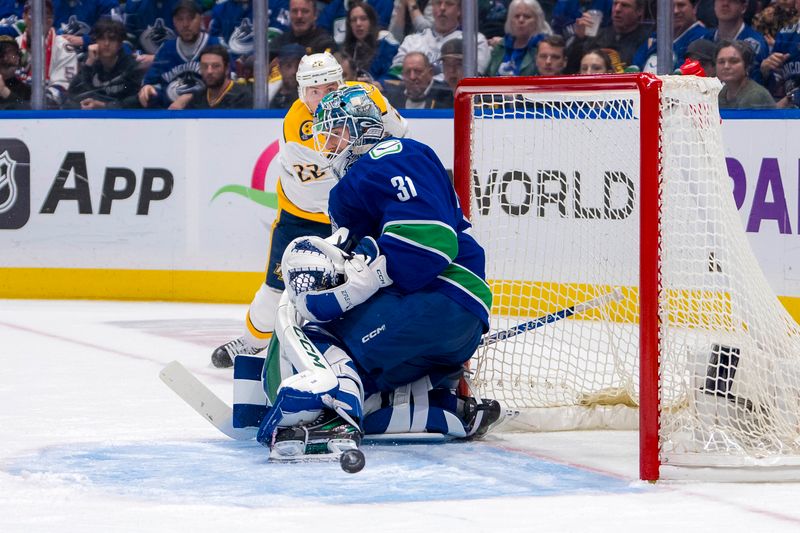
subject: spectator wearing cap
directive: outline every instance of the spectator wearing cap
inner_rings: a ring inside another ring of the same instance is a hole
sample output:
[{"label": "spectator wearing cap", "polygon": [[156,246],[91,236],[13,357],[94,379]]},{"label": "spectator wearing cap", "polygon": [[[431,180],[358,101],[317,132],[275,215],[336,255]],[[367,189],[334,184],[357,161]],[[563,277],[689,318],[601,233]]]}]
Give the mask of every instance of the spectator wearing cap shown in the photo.
[{"label": "spectator wearing cap", "polygon": [[705,39],[699,39],[689,44],[686,51],[685,60],[694,60],[700,63],[707,78],[708,77],[716,77],[715,59],[716,53],[716,45]]},{"label": "spectator wearing cap", "polygon": [[193,93],[192,100],[187,104],[186,109],[247,109],[253,107],[253,99],[251,87],[244,83],[236,83],[231,78],[230,56],[226,48],[220,44],[207,46],[200,54],[200,66],[201,76],[205,87],[204,91]]},{"label": "spectator wearing cap", "polygon": [[[44,27],[49,29],[45,38],[45,50],[49,51],[45,56],[45,95],[47,107],[58,108],[63,104],[67,91],[70,82],[77,72],[78,68],[78,58],[73,48],[64,37],[57,35],[52,27],[53,17],[53,8],[51,0],[44,0],[45,21]],[[32,0],[28,0],[25,5],[23,15],[26,29],[24,33],[17,38],[22,56],[21,69],[21,78],[29,83],[31,76],[30,51],[30,37]]]},{"label": "spectator wearing cap", "polygon": [[202,12],[198,4],[192,0],[180,0],[175,6],[173,12],[173,23],[178,37],[164,42],[159,49],[152,64],[146,73],[138,97],[141,107],[149,108],[183,109],[192,98],[194,92],[203,92],[204,88],[200,73],[200,53],[207,46],[219,43],[218,39],[210,36],[202,30]]},{"label": "spectator wearing cap", "polygon": [[332,51],[336,50],[336,44],[330,34],[325,30],[317,26],[318,8],[315,0],[290,0],[289,7],[289,14],[290,26],[288,30],[274,37],[270,43],[270,50],[279,50],[284,44],[296,43],[304,47],[310,53],[321,53],[327,50]]},{"label": "spectator wearing cap", "polygon": [[31,88],[17,76],[16,72],[20,65],[21,55],[19,46],[15,39],[3,34],[0,38],[0,109],[4,110],[21,109],[29,108],[31,96]]},{"label": "spectator wearing cap", "polygon": [[716,43],[724,41],[744,41],[753,49],[754,58],[749,74],[755,81],[762,83],[762,77],[759,67],[764,59],[769,56],[769,49],[764,37],[744,21],[744,16],[748,9],[748,0],[714,0],[714,11],[718,21],[717,29],[710,32],[706,38]]},{"label": "spectator wearing cap", "polygon": [[121,22],[102,17],[95,25],[91,34],[95,42],[88,46],[86,60],[76,76],[71,81],[65,106],[86,109],[94,109],[135,107],[138,92],[141,84],[142,74],[137,62],[122,46],[126,36],[125,27]]},{"label": "spectator wearing cap", "polygon": [[[392,63],[392,72],[396,75],[402,68],[403,60],[406,54],[413,51],[425,53],[432,65],[438,65],[442,46],[448,41],[462,38],[462,32],[460,28],[461,18],[461,0],[431,0],[434,18],[433,27],[426,29],[419,33],[411,34],[404,38]],[[480,75],[485,71],[489,63],[490,55],[488,43],[483,34],[477,33],[477,71]],[[437,74],[437,79],[441,79],[441,75]]]},{"label": "spectator wearing cap", "polygon": [[531,75],[535,74],[535,59],[537,46],[544,37],[553,33],[546,20],[541,6],[537,0],[512,0],[508,8],[508,13],[505,23],[505,36],[495,38],[488,41],[493,48],[487,74],[493,76],[510,76]]},{"label": "spectator wearing cap", "polygon": [[434,80],[433,68],[427,56],[420,52],[409,52],[404,59],[401,80],[387,80],[384,93],[392,106],[401,109],[426,109],[453,108],[453,93],[446,84]]},{"label": "spectator wearing cap", "polygon": [[[696,18],[696,6],[697,0],[673,0],[672,4],[673,14],[673,64],[670,70],[677,69],[685,61],[687,48],[694,41],[705,38],[709,34],[709,30]],[[657,73],[657,45],[656,32],[653,32],[646,42],[641,45],[634,56],[633,63],[643,72]]]},{"label": "spectator wearing cap", "polygon": [[453,94],[457,86],[463,77],[463,42],[461,38],[457,38],[446,42],[442,45],[440,58],[443,80],[450,89]]},{"label": "spectator wearing cap", "polygon": [[91,42],[91,35],[92,29],[97,21],[103,18],[110,18],[115,14],[121,14],[119,0],[53,0],[54,12],[54,27],[76,50],[86,50]]},{"label": "spectator wearing cap", "polygon": [[305,54],[305,49],[300,45],[295,43],[291,43],[281,47],[278,51],[277,56],[277,64],[279,75],[275,80],[270,80],[268,91],[269,107],[277,109],[288,109],[298,97],[298,84],[296,78],[297,69],[300,61]]}]

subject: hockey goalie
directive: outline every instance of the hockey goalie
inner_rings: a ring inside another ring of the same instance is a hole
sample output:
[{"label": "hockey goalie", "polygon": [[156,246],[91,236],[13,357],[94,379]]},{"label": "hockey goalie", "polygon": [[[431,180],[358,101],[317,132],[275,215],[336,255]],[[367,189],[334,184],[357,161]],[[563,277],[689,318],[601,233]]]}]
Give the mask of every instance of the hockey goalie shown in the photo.
[{"label": "hockey goalie", "polygon": [[357,448],[364,434],[432,433],[454,438],[469,438],[483,435],[506,416],[498,402],[457,395],[456,389],[465,366],[488,329],[492,295],[484,278],[485,260],[482,247],[472,238],[445,168],[430,148],[414,140],[385,137],[380,112],[361,87],[347,87],[326,95],[314,116],[314,136],[319,150],[327,156],[338,183],[330,193],[329,210],[335,233],[327,239],[312,236],[296,238],[285,250],[281,266],[286,289],[277,314],[275,336],[265,354],[236,356],[234,372],[234,427],[258,427],[257,440],[271,449],[271,459],[297,460],[316,454],[340,455]]}]

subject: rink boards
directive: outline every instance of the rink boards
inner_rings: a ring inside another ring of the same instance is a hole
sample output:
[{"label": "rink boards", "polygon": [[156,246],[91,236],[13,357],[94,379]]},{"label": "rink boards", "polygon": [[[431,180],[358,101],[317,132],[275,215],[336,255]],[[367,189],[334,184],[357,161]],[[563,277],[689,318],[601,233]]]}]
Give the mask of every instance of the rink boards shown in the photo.
[{"label": "rink boards", "polygon": [[[247,302],[263,278],[269,229],[275,218],[275,186],[280,166],[276,157],[282,121],[279,112],[193,114],[108,112],[89,115],[65,113],[6,114],[0,122],[0,278],[0,298],[91,298]],[[723,122],[727,166],[734,184],[734,196],[752,246],[769,282],[796,319],[800,316],[800,233],[798,153],[791,139],[798,137],[800,125],[789,112],[766,115],[740,112]],[[434,147],[447,168],[453,167],[452,120],[446,111],[435,114],[409,113],[412,136]]]}]

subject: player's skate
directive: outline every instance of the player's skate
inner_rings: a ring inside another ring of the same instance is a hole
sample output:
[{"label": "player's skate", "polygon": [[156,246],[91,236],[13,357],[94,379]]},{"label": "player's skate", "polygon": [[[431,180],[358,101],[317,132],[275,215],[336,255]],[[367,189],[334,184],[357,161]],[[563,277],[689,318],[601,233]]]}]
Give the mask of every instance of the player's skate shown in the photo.
[{"label": "player's skate", "polygon": [[361,430],[348,422],[334,412],[326,409],[315,421],[307,425],[278,428],[275,433],[271,445],[270,460],[277,462],[310,462],[339,461],[344,470],[352,473],[361,470],[364,465],[363,453],[358,449],[362,439]]},{"label": "player's skate", "polygon": [[472,439],[478,439],[483,437],[491,431],[506,422],[518,416],[519,412],[515,410],[504,408],[498,401],[486,399],[479,400],[463,397],[463,419],[466,423],[467,431],[467,438]]},{"label": "player's skate", "polygon": [[218,368],[227,368],[233,366],[233,360],[236,356],[241,354],[248,355],[254,355],[263,349],[250,345],[243,336],[226,343],[215,349],[211,356],[212,364]]}]

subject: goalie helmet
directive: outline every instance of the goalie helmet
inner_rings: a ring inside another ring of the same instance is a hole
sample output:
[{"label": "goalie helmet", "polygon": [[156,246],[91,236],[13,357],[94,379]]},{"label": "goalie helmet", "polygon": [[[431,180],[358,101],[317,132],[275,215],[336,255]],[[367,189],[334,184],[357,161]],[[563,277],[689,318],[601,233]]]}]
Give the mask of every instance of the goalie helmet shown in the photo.
[{"label": "goalie helmet", "polygon": [[384,137],[384,126],[380,110],[363,87],[356,85],[342,88],[327,95],[321,100],[314,117],[313,129],[316,149],[331,161],[331,168],[338,179],[344,176],[350,166]]},{"label": "goalie helmet", "polygon": [[[299,62],[296,74],[296,78],[298,85],[298,91],[299,99],[308,107],[309,105],[306,99],[306,88],[322,85],[335,82],[340,86],[344,85],[343,70],[339,63],[331,53],[327,52],[305,55]],[[308,108],[314,114],[315,109]]]}]

